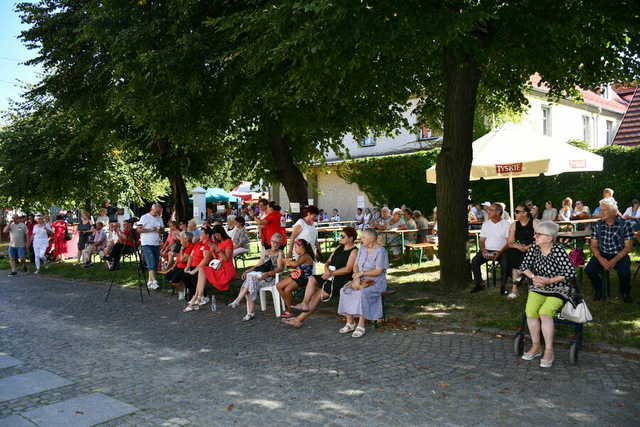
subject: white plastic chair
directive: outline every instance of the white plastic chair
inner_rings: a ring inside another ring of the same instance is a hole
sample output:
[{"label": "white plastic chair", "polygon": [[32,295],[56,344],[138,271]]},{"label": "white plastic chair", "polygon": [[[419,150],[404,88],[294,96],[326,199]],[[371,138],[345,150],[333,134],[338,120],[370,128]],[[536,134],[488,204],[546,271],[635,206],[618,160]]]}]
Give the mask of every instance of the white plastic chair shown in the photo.
[{"label": "white plastic chair", "polygon": [[264,287],[260,289],[260,302],[262,311],[266,311],[266,302],[267,304],[266,295],[267,292],[271,292],[274,308],[275,316],[280,318],[282,308],[286,307],[284,301],[281,297],[276,287],[279,281],[279,273],[276,273],[274,283],[271,287]]}]

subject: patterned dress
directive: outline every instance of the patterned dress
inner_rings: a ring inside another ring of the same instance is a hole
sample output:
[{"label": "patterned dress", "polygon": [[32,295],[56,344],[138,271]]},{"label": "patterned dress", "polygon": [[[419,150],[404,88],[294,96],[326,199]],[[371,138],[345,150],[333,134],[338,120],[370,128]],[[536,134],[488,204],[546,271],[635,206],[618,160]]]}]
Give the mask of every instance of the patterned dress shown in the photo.
[{"label": "patterned dress", "polygon": [[361,290],[355,290],[348,286],[343,287],[340,292],[340,298],[338,310],[338,314],[345,315],[362,316],[368,320],[377,320],[383,317],[381,293],[385,291],[387,287],[386,271],[389,265],[388,256],[387,252],[384,247],[377,245],[372,250],[362,245],[359,250],[356,262],[358,266],[358,271],[363,272],[379,268],[383,269],[382,273],[378,276],[372,277],[368,276],[360,280],[373,280],[374,284]]},{"label": "patterned dress", "polygon": [[[271,286],[274,284],[275,276],[270,276],[265,279],[260,279],[263,272],[257,271],[252,271],[247,274],[246,278],[241,287],[247,289],[252,299],[255,300],[261,288]],[[274,270],[278,265],[278,257],[282,254],[282,250],[278,250],[275,254],[269,255],[270,251],[265,252],[265,262],[271,261],[271,263],[274,267]]]},{"label": "patterned dress", "polygon": [[528,250],[520,267],[522,271],[528,270],[538,276],[549,278],[558,276],[562,276],[566,279],[560,282],[542,286],[536,286],[531,283],[529,285],[529,291],[538,293],[545,296],[553,296],[561,299],[565,301],[574,299],[576,289],[571,282],[576,277],[575,270],[563,246],[555,243],[547,257],[543,255],[541,249],[538,245],[534,245]]}]

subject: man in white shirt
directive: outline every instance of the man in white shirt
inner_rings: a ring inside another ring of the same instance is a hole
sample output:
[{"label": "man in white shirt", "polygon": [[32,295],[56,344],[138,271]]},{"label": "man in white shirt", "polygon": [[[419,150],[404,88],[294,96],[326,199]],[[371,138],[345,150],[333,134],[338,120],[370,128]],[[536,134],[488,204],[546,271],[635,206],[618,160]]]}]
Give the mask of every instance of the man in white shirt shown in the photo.
[{"label": "man in white shirt", "polygon": [[164,228],[164,224],[162,218],[162,207],[159,203],[154,203],[149,212],[141,217],[138,223],[139,227],[140,239],[142,252],[148,272],[148,281],[147,286],[151,289],[158,289],[159,287],[156,277],[156,271],[159,264],[161,238]]},{"label": "man in white shirt", "polygon": [[[479,241],[480,249],[479,253],[475,256],[471,262],[472,271],[475,287],[470,291],[473,293],[486,289],[486,284],[482,278],[481,270],[481,266],[490,260],[498,260],[502,267],[501,271],[506,272],[504,260],[504,254],[507,248],[507,239],[510,227],[510,223],[503,218],[503,208],[499,203],[495,203],[487,209],[488,214],[488,218],[483,224],[481,229]],[[501,294],[507,294],[506,285],[507,274],[501,274]]]}]

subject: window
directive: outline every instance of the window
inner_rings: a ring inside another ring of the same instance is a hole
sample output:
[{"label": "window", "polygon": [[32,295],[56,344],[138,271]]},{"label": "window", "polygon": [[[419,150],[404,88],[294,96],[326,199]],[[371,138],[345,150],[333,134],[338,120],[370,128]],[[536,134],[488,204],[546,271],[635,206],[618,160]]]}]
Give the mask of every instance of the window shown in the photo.
[{"label": "window", "polygon": [[589,144],[592,142],[591,133],[591,121],[589,116],[585,115],[582,116],[583,124],[583,138],[584,142]]},{"label": "window", "polygon": [[606,144],[611,144],[613,141],[614,136],[613,121],[607,120],[606,123]]},{"label": "window", "polygon": [[372,135],[369,135],[369,136],[362,138],[358,141],[358,144],[363,147],[368,147],[375,146],[376,144],[376,137]]},{"label": "window", "polygon": [[418,140],[419,141],[424,141],[429,139],[432,138],[432,130],[429,128],[425,126],[421,126],[417,134]]},{"label": "window", "polygon": [[542,108],[542,125],[543,135],[550,136],[552,136],[551,128],[551,111],[550,107],[544,106]]},{"label": "window", "polygon": [[603,98],[608,99],[610,99],[610,94],[611,96],[609,85],[604,85],[601,92]]}]

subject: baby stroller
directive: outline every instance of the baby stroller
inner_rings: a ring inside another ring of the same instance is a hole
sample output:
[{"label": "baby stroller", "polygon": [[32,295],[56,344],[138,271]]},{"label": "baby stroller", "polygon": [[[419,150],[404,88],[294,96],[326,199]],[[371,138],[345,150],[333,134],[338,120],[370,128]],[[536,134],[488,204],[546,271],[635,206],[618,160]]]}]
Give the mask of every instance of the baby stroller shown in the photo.
[{"label": "baby stroller", "polygon": [[[579,352],[581,348],[583,339],[583,328],[584,324],[571,321],[560,317],[559,311],[554,318],[554,325],[566,325],[574,328],[574,335],[570,338],[569,356],[569,360],[572,365],[576,365],[578,362]],[[524,352],[527,326],[527,319],[525,310],[523,309],[518,330],[514,338],[513,347],[516,356],[522,356]],[[577,281],[574,281],[575,294],[572,299],[576,304],[582,300],[581,294],[577,285]],[[542,343],[544,344],[544,336],[541,334]]]}]

